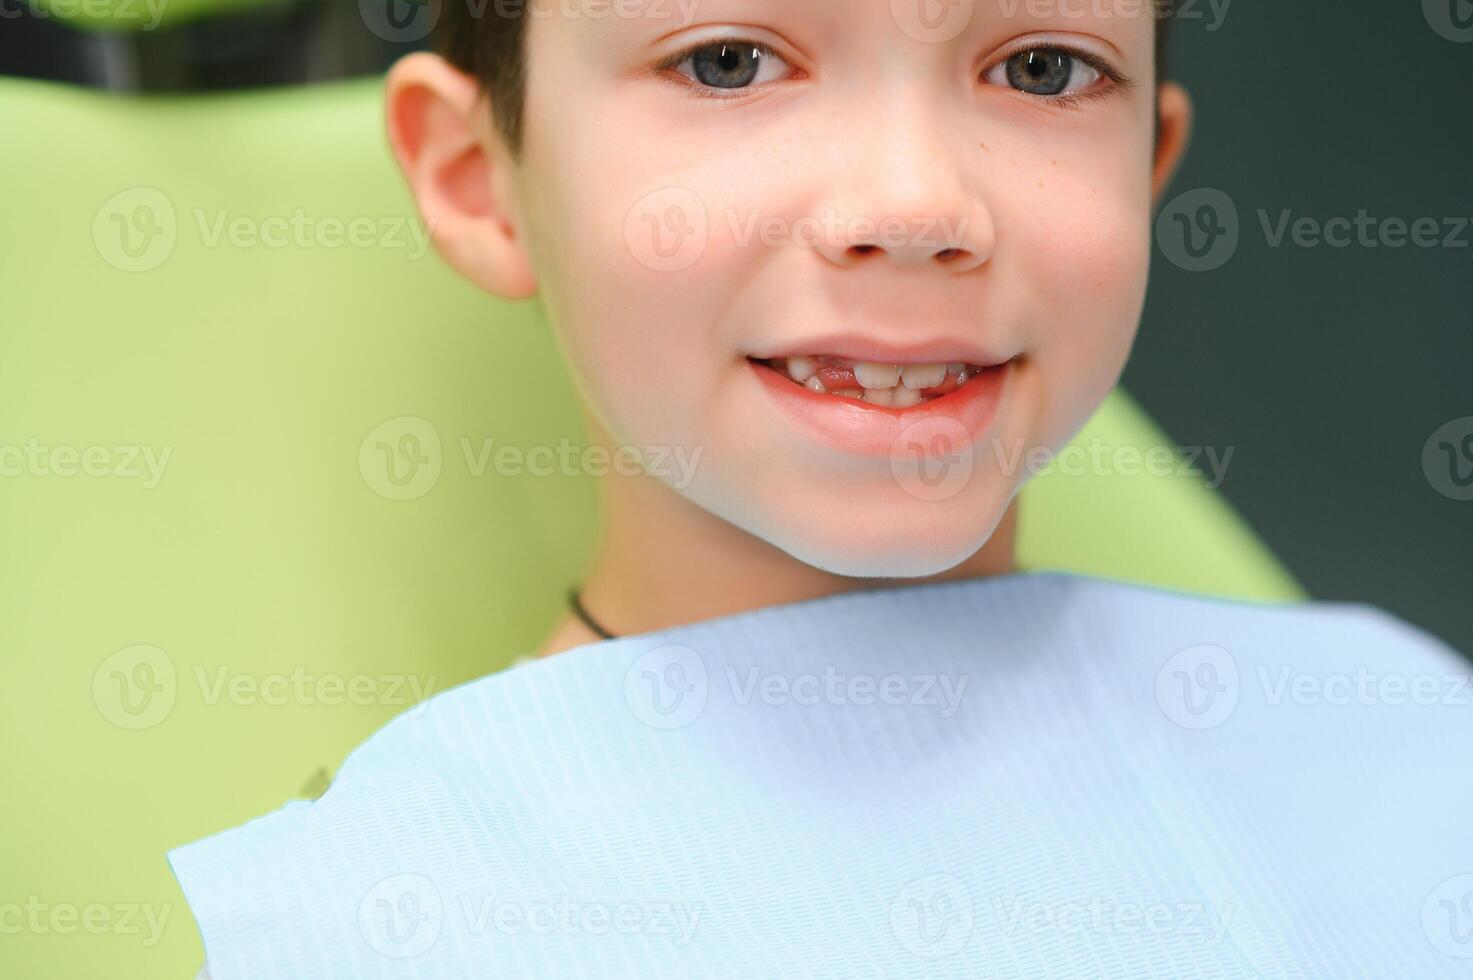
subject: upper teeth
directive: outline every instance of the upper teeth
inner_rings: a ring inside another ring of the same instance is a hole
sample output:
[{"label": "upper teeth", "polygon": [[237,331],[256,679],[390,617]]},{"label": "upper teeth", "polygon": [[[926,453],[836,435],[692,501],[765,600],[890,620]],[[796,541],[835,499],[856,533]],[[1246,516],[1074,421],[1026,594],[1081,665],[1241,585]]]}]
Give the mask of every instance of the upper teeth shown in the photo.
[{"label": "upper teeth", "polygon": [[905,366],[900,370],[906,388],[921,389],[935,387],[943,382],[947,373],[947,364],[918,364]]},{"label": "upper teeth", "polygon": [[804,383],[816,373],[816,367],[810,359],[802,357],[794,357],[787,360],[787,370],[791,379],[799,383]]},{"label": "upper teeth", "polygon": [[[963,364],[930,363],[901,365],[890,363],[868,362],[856,362],[853,367],[855,378],[864,389],[889,389],[895,387],[903,381],[905,387],[913,389],[925,389],[937,386],[943,383],[948,373],[961,374],[965,369]],[[817,373],[817,366],[812,359],[804,357],[792,357],[787,360],[787,371],[791,379],[799,383],[805,383]]]},{"label": "upper teeth", "polygon": [[[955,377],[957,385],[964,384],[972,370],[965,363],[922,363],[904,364],[873,362],[845,362],[836,358],[794,356],[783,359],[785,372],[793,381],[814,391],[865,400],[873,404],[905,409],[924,400],[923,391],[943,385],[949,376]],[[833,380],[825,381],[821,372],[829,370],[829,366],[837,366],[852,374],[854,381],[850,386],[838,387],[843,383]]]},{"label": "upper teeth", "polygon": [[853,369],[856,379],[860,385],[867,389],[886,389],[894,387],[900,379],[901,369],[897,364],[885,364],[869,362],[857,362]]}]

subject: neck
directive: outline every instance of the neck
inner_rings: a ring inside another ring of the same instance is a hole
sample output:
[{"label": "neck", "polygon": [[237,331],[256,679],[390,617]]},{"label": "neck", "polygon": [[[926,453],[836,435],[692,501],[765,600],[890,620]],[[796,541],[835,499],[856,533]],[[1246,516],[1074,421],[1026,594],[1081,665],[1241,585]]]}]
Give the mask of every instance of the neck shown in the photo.
[{"label": "neck", "polygon": [[[617,635],[636,634],[755,609],[853,591],[991,576],[1015,571],[1016,501],[1012,504],[985,546],[959,565],[934,575],[918,578],[853,578],[816,569],[694,504],[651,476],[602,476],[599,495],[601,533],[589,571],[580,588],[584,607],[604,628]],[[587,626],[569,613],[559,622],[540,652],[546,655],[599,639]]]}]

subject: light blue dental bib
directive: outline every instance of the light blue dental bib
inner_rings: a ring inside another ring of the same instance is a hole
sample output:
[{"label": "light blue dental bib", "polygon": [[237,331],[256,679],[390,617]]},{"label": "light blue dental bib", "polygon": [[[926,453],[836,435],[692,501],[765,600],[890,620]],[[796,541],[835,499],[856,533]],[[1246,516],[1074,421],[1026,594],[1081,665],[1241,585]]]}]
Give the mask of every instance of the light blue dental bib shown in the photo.
[{"label": "light blue dental bib", "polygon": [[1256,607],[1050,572],[850,594],[594,644],[447,690],[395,719],[352,753],[328,791],[168,855],[200,926],[213,980],[285,978],[1116,977],[1465,977],[1473,975],[1473,701],[1466,662],[1426,635],[1366,606]]}]

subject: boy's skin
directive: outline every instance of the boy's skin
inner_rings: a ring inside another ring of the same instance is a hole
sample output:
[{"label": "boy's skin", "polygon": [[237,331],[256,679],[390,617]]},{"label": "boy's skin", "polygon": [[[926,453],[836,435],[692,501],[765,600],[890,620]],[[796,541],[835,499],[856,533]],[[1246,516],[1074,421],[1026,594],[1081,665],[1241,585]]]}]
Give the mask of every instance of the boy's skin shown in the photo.
[{"label": "boy's skin", "polygon": [[[501,136],[479,83],[434,54],[408,56],[390,72],[387,105],[391,144],[444,259],[487,292],[508,299],[540,297],[584,402],[592,445],[674,449],[699,462],[688,485],[662,475],[600,476],[602,532],[582,593],[586,608],[614,633],[628,634],[861,588],[1002,574],[1013,570],[1017,499],[1027,467],[1005,465],[1033,447],[1063,447],[1118,381],[1140,320],[1149,266],[1151,212],[1185,149],[1191,104],[1180,86],[1155,83],[1154,19],[1126,0],[1111,14],[1104,5],[977,2],[968,18],[931,33],[892,0],[698,0],[688,21],[663,2],[636,16],[541,16],[529,24],[523,142],[515,153]],[[781,393],[749,356],[850,353],[853,358],[908,363],[960,360],[999,362],[993,409],[881,408],[824,395]],[[1084,50],[1130,81],[1121,83],[1079,68],[1072,101],[1011,87],[1004,59],[1053,44]],[[750,87],[712,89],[697,79],[692,60],[659,72],[661,60],[699,44],[741,40],[770,46]],[[708,230],[694,257],[666,265],[641,242],[643,212]],[[964,453],[971,442],[970,475],[938,497],[905,468],[911,452]],[[571,614],[554,628],[541,653],[552,654],[599,638]],[[741,240],[754,222],[770,222],[779,238]],[[801,224],[832,231],[801,241]]]}]

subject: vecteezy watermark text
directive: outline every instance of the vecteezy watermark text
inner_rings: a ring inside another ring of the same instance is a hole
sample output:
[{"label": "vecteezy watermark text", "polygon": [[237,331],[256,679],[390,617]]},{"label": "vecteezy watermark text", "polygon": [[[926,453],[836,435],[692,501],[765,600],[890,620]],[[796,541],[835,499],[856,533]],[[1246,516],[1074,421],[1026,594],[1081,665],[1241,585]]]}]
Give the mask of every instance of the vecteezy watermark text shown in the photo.
[{"label": "vecteezy watermark text", "polygon": [[699,0],[358,0],[360,16],[367,27],[379,37],[392,43],[412,43],[421,41],[430,35],[440,18],[446,5],[460,4],[469,10],[475,20],[488,20],[495,17],[505,20],[524,18],[533,20],[551,18],[600,20],[605,19],[647,19],[655,21],[675,22],[680,26],[688,26],[694,19]]},{"label": "vecteezy watermark text", "polygon": [[750,666],[742,671],[728,664],[725,671],[735,704],[746,705],[756,702],[769,705],[874,705],[935,707],[938,717],[949,719],[955,715],[970,679],[967,675],[889,673],[881,675],[862,673],[846,674],[829,665],[819,673],[782,674]]},{"label": "vecteezy watermark text", "polygon": [[[318,708],[385,706],[416,712],[423,708],[439,682],[439,674],[317,672],[299,664],[287,670],[248,672],[217,664],[210,668],[195,664],[191,676],[203,706],[266,707],[296,706]],[[92,699],[102,717],[125,730],[151,729],[168,719],[177,703],[182,689],[188,690],[172,657],[157,645],[141,644],[117,650],[100,663],[92,677]]]},{"label": "vecteezy watermark text", "polygon": [[79,477],[130,480],[140,480],[144,489],[154,489],[160,484],[173,451],[171,446],[109,445],[48,445],[31,436],[22,444],[0,444],[0,478],[72,478]]},{"label": "vecteezy watermark text", "polygon": [[1214,32],[1222,27],[1233,0],[1176,0],[1172,3],[1164,3],[1160,0],[992,0],[1006,19],[1016,19],[1021,13],[1031,20],[1132,20],[1146,18],[1188,22],[1202,22],[1208,32]]},{"label": "vecteezy watermark text", "polygon": [[1410,710],[1473,707],[1473,676],[1466,671],[1404,672],[1377,670],[1363,664],[1339,671],[1306,671],[1293,664],[1257,664],[1252,672],[1240,672],[1237,656],[1225,648],[1214,644],[1200,644],[1173,653],[1159,669],[1154,687],[1157,701],[1165,716],[1182,728],[1201,731],[1219,727],[1233,717],[1243,701],[1250,700],[1265,708],[1277,710],[1307,709],[1340,710],[1368,707]]},{"label": "vecteezy watermark text", "polygon": [[624,680],[625,699],[632,713],[650,727],[667,730],[683,728],[699,719],[712,697],[735,707],[763,706],[804,708],[815,707],[901,709],[934,712],[939,718],[950,719],[957,714],[971,678],[968,674],[938,672],[882,673],[830,665],[807,671],[778,671],[754,665],[726,665],[713,673],[699,652],[682,644],[665,644],[646,651],[627,668]]},{"label": "vecteezy watermark text", "polygon": [[138,31],[152,31],[158,28],[170,0],[44,0],[0,0],[0,21],[18,18],[27,15],[39,19],[52,19],[58,21],[106,22],[113,25],[136,25]]},{"label": "vecteezy watermark text", "polygon": [[138,937],[142,946],[151,948],[159,942],[173,909],[171,904],[155,905],[147,903],[49,902],[36,895],[30,895],[21,901],[0,901],[0,935],[60,935],[127,936]]},{"label": "vecteezy watermark text", "polygon": [[371,948],[389,959],[409,959],[423,954],[437,943],[449,919],[456,931],[479,937],[493,932],[520,937],[529,943],[546,936],[637,936],[678,946],[688,946],[699,927],[705,906],[699,902],[632,900],[595,900],[563,894],[541,899],[510,900],[487,894],[444,894],[434,880],[423,874],[410,872],[393,875],[374,884],[360,899],[358,917],[360,933]]},{"label": "vecteezy watermark text", "polygon": [[[1087,443],[1070,444],[1056,451],[1043,447],[1029,447],[1020,439],[1008,447],[999,440],[992,440],[992,449],[1003,473],[1011,476],[1025,470],[1031,477],[1053,473],[1070,477],[1089,475],[1131,477],[1139,476],[1204,478],[1207,486],[1214,489],[1222,485],[1236,447],[1188,446],[1112,446],[1095,437]],[[1199,467],[1199,462],[1207,467],[1206,473]]]},{"label": "vecteezy watermark text", "polygon": [[[499,442],[494,438],[461,436],[458,442],[467,473],[476,479],[484,476],[549,478],[653,475],[678,490],[691,486],[703,455],[703,447],[622,445],[613,449],[598,445],[581,445],[564,436],[555,443],[527,446]],[[358,458],[360,474],[372,491],[389,500],[406,501],[423,497],[437,485],[445,465],[445,451],[439,431],[429,420],[415,416],[403,416],[378,424],[360,443]]]},{"label": "vecteezy watermark text", "polygon": [[[1374,214],[1364,207],[1350,213],[1325,217],[1299,214],[1289,208],[1259,209],[1255,212],[1259,229],[1268,248],[1392,251],[1408,248],[1468,251],[1473,256],[1473,218],[1463,215],[1405,217]],[[1244,234],[1244,222],[1232,197],[1218,188],[1200,188],[1184,192],[1162,208],[1156,224],[1156,240],[1163,254],[1177,267],[1192,272],[1210,272],[1224,267],[1235,256]]]},{"label": "vecteezy watermark text", "polygon": [[1228,932],[1236,907],[1230,903],[1221,906],[1201,901],[1167,902],[1120,902],[1096,895],[1086,900],[1051,903],[1039,901],[997,900],[991,904],[1002,934],[1012,936],[1022,933],[1070,936],[1089,934],[1141,934],[1199,937],[1214,945],[1220,945]]},{"label": "vecteezy watermark text", "polygon": [[[191,213],[200,244],[207,249],[227,247],[239,250],[368,249],[403,252],[411,261],[423,258],[431,246],[434,226],[413,215],[351,214],[317,214],[300,207],[286,213],[243,213],[230,208],[193,208]],[[191,224],[182,222],[170,197],[154,187],[133,187],[116,194],[101,205],[93,220],[92,236],[99,255],[114,268],[131,273],[147,272],[164,265],[174,254],[181,232]]]},{"label": "vecteezy watermark text", "polygon": [[699,903],[692,904],[668,902],[652,903],[586,901],[564,896],[544,901],[514,901],[487,896],[461,896],[462,911],[471,934],[482,934],[493,930],[508,935],[643,935],[665,937],[675,946],[687,946],[698,927],[703,909]]},{"label": "vecteezy watermark text", "polygon": [[626,213],[624,229],[625,244],[637,263],[656,272],[679,272],[697,264],[713,243],[738,248],[795,246],[840,251],[861,243],[891,250],[913,248],[935,252],[960,249],[965,244],[970,220],[949,215],[891,215],[880,218],[845,215],[831,208],[820,214],[793,216],[754,209],[728,208],[714,216],[699,193],[684,186],[667,186],[644,194]]}]

